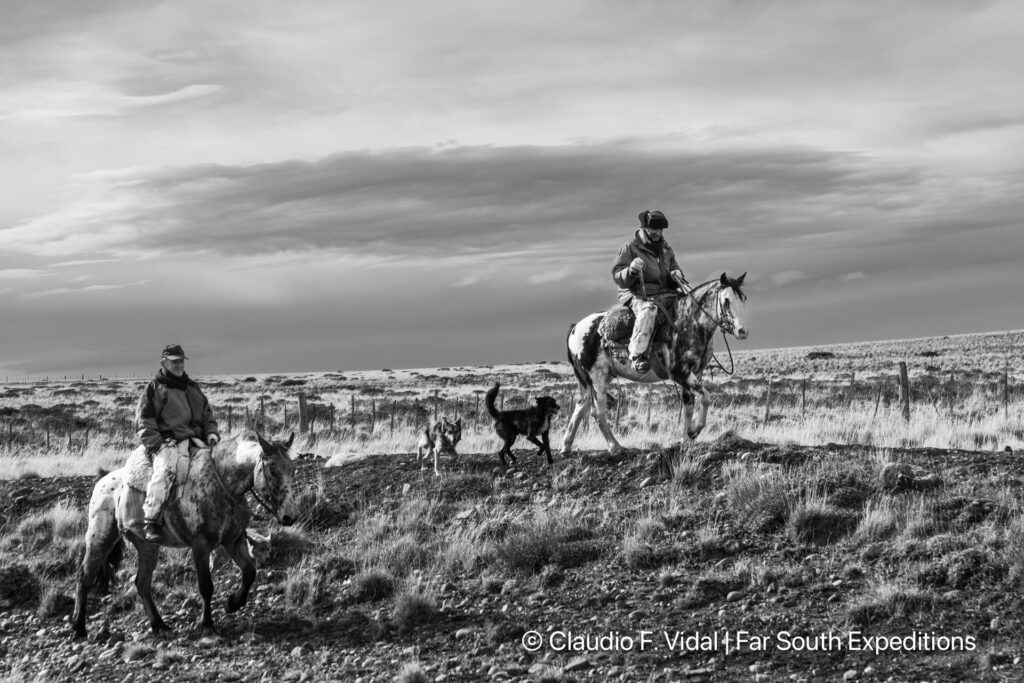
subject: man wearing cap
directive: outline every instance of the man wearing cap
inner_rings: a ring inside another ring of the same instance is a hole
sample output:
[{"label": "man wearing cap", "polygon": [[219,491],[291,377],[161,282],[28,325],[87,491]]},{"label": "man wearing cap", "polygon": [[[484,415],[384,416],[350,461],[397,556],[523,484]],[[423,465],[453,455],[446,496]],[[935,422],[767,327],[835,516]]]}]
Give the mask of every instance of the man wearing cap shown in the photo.
[{"label": "man wearing cap", "polygon": [[612,270],[613,279],[619,287],[618,298],[622,304],[631,307],[636,317],[628,351],[635,371],[645,374],[650,368],[648,351],[658,312],[657,302],[670,306],[671,300],[686,283],[673,251],[663,237],[663,230],[669,226],[664,213],[655,210],[639,212],[640,227],[631,239],[622,246]]},{"label": "man wearing cap", "polygon": [[140,396],[136,412],[136,427],[138,435],[152,461],[152,474],[149,482],[143,507],[145,539],[156,543],[162,540],[162,527],[161,516],[169,488],[173,482],[176,451],[190,455],[203,448],[212,447],[220,441],[218,427],[207,399],[198,385],[185,373],[184,362],[187,358],[181,346],[174,344],[164,347],[160,363],[161,368]]}]

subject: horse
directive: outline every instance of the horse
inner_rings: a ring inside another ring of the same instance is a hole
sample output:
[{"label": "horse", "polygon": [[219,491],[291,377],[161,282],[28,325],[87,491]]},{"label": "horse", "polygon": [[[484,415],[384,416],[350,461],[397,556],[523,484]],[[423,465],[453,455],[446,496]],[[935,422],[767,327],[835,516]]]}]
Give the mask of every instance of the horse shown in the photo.
[{"label": "horse", "polygon": [[142,512],[148,468],[131,466],[145,456],[143,451],[136,451],[125,466],[103,476],[95,484],[89,507],[84,557],[79,568],[73,623],[75,638],[86,637],[86,601],[91,586],[107,587],[122,558],[125,538],[135,546],[139,558],[134,583],[154,634],[171,630],[161,617],[152,598],[151,586],[161,547],[190,548],[203,602],[201,625],[204,636],[217,635],[211,613],[212,585],[210,552],[219,546],[241,570],[241,586],[225,600],[227,613],[234,613],[244,605],[257,573],[249,550],[246,528],[251,514],[244,494],[251,491],[259,503],[283,525],[291,525],[298,518],[298,503],[292,487],[294,466],[290,452],[294,433],[285,441],[269,441],[257,432],[255,440],[239,439],[234,453],[224,445],[216,451],[203,449],[180,459],[175,485],[163,513],[164,537],[160,543],[147,542],[142,531]]},{"label": "horse", "polygon": [[[652,342],[651,367],[646,373],[638,373],[630,362],[625,344],[608,338],[602,325],[609,312],[593,313],[571,326],[566,341],[568,359],[581,388],[562,442],[562,456],[571,455],[575,436],[580,425],[593,410],[601,432],[612,455],[623,451],[609,426],[607,417],[608,393],[612,378],[618,377],[635,382],[650,383],[671,379],[681,387],[684,410],[684,431],[691,440],[696,438],[705,426],[710,397],[701,376],[713,355],[713,336],[718,327],[741,340],[748,336],[749,329],[745,321],[745,295],[741,289],[746,273],[734,279],[723,273],[720,278],[703,283],[686,292],[680,290],[672,306],[671,334],[669,340],[659,339],[657,334]],[[695,418],[694,413],[695,396],[699,398]]]}]

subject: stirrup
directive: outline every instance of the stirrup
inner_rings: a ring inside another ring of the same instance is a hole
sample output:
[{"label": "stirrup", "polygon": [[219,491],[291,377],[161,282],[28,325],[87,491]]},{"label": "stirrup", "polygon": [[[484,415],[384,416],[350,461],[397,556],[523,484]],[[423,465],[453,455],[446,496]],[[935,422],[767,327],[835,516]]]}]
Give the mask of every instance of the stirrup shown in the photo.
[{"label": "stirrup", "polygon": [[640,373],[645,373],[649,371],[650,365],[648,358],[646,354],[640,354],[632,359],[632,365],[634,370]]},{"label": "stirrup", "polygon": [[144,537],[147,542],[163,542],[163,526],[161,522],[157,520],[145,520],[143,528]]}]

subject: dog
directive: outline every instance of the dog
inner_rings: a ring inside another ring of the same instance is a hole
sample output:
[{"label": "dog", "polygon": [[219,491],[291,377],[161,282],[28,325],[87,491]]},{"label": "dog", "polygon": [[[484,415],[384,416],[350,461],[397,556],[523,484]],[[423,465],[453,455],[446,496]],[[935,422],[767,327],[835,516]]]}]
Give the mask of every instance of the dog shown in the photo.
[{"label": "dog", "polygon": [[462,432],[462,417],[452,421],[445,417],[434,425],[421,431],[417,447],[417,461],[421,470],[425,468],[425,457],[432,454],[435,475],[439,475],[439,454],[457,456],[455,448],[461,438]]},{"label": "dog", "polygon": [[511,447],[519,435],[524,435],[531,442],[539,447],[538,455],[546,455],[548,465],[553,464],[552,455],[549,443],[549,434],[552,418],[561,408],[551,396],[542,396],[536,399],[536,405],[530,408],[505,411],[496,410],[495,402],[499,389],[499,382],[487,391],[485,403],[488,412],[494,420],[495,433],[505,442],[498,454],[503,466],[506,466],[505,454],[509,457],[514,465],[516,459],[512,453]]}]

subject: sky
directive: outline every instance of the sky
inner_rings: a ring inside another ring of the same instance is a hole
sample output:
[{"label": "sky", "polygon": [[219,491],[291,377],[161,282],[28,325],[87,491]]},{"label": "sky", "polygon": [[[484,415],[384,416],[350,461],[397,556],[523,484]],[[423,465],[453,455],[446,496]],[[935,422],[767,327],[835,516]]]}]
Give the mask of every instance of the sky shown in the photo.
[{"label": "sky", "polygon": [[528,5],[512,1],[316,0],[269,0],[4,2],[0,47],[0,375],[151,372],[165,343],[182,343],[193,375],[481,365],[563,359],[568,325],[616,302],[610,267],[645,209],[664,211],[671,223],[665,234],[691,282],[747,272],[749,338],[733,349],[770,348],[1019,329],[1024,318],[1024,276],[1024,88],[1018,87],[1024,55],[1024,4],[1011,2],[904,0],[900,2],[566,0]]}]

